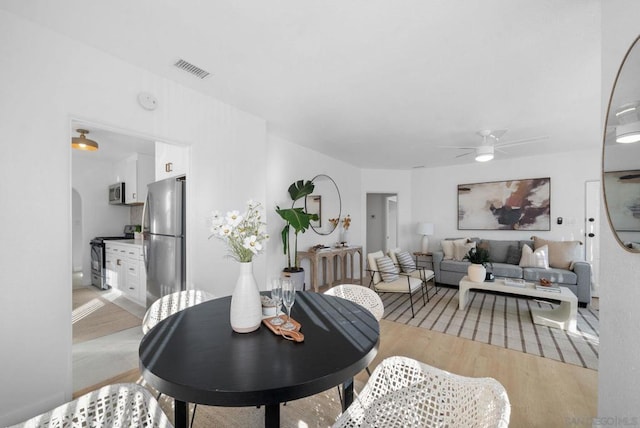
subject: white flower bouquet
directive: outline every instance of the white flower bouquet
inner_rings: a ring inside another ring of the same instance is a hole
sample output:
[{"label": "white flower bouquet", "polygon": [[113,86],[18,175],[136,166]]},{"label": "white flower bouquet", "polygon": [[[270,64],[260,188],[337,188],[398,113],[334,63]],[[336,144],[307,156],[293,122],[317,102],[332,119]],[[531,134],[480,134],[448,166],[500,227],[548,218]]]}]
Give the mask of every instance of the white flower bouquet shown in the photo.
[{"label": "white flower bouquet", "polygon": [[212,212],[211,225],[211,234],[209,238],[216,237],[226,243],[229,250],[230,256],[239,262],[251,262],[254,255],[259,254],[263,249],[263,242],[267,240],[269,236],[266,232],[266,223],[262,221],[260,203],[251,200],[247,202],[247,210],[242,214],[236,210],[227,212],[225,217],[218,211]]}]

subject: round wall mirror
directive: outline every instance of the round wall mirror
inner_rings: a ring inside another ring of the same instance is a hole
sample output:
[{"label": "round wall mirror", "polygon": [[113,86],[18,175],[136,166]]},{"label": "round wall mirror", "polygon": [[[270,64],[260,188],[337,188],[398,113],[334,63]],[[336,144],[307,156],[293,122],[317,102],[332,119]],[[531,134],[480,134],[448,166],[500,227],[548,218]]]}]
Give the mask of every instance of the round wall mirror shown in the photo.
[{"label": "round wall mirror", "polygon": [[341,215],[341,199],[338,187],[332,178],[324,174],[320,174],[313,178],[314,190],[311,195],[306,196],[305,203],[305,211],[309,213],[317,213],[319,218],[318,221],[311,222],[311,228],[317,233],[321,235],[329,235],[336,229]]},{"label": "round wall mirror", "polygon": [[627,250],[633,252],[640,252],[640,47],[639,36],[630,47],[618,72],[610,99],[607,113],[603,149],[602,180],[605,205],[610,226],[618,242]]}]

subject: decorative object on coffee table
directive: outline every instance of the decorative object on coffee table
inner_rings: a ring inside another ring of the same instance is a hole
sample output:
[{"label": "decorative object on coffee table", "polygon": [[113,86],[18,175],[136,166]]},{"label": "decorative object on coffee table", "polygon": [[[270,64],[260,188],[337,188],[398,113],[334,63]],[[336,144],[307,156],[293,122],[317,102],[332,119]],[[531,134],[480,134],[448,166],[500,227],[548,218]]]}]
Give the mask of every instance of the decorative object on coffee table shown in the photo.
[{"label": "decorative object on coffee table", "polygon": [[464,260],[468,260],[472,263],[468,268],[468,276],[471,281],[480,283],[485,281],[487,272],[486,270],[486,266],[491,263],[489,257],[489,253],[487,249],[474,247],[469,250],[466,256],[464,256]]}]

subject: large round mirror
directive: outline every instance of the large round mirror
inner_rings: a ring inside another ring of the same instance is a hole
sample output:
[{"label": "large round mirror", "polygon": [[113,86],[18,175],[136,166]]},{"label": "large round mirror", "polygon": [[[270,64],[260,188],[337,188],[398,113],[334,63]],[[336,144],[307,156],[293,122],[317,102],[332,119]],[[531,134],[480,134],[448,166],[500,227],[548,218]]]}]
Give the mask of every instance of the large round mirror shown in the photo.
[{"label": "large round mirror", "polygon": [[603,190],[609,223],[619,243],[628,251],[640,252],[640,44],[637,38],[627,52],[618,73],[608,107],[603,149]]},{"label": "large round mirror", "polygon": [[328,235],[333,232],[336,228],[341,215],[341,199],[338,187],[333,179],[327,175],[321,174],[313,178],[314,190],[311,195],[306,196],[305,203],[305,212],[318,214],[318,221],[311,222],[311,228],[317,233],[321,235]]}]

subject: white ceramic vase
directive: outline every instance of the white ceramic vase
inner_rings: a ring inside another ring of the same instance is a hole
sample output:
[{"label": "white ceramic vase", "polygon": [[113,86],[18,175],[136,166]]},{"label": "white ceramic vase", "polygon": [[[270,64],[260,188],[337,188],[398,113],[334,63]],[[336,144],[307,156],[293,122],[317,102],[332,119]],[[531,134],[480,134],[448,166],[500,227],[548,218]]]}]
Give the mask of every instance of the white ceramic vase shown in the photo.
[{"label": "white ceramic vase", "polygon": [[348,244],[349,240],[349,234],[348,230],[342,229],[340,235],[340,243]]},{"label": "white ceramic vase", "polygon": [[240,273],[231,299],[230,314],[230,323],[233,330],[239,333],[248,333],[254,331],[259,328],[262,318],[262,308],[260,294],[253,272],[253,267],[252,262],[242,262],[240,265]]},{"label": "white ceramic vase", "polygon": [[472,264],[468,268],[468,276],[470,281],[480,283],[484,282],[486,277],[486,268],[481,264]]}]

